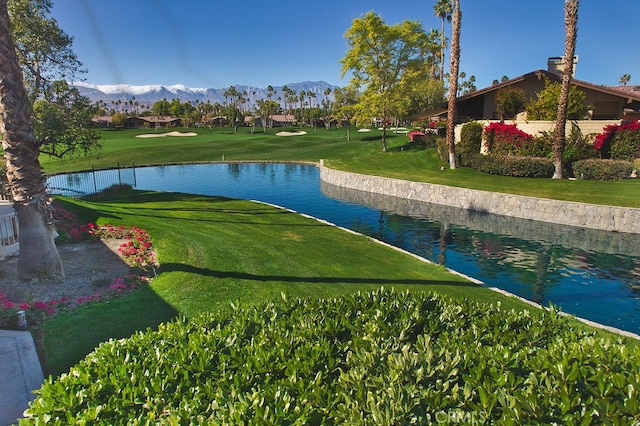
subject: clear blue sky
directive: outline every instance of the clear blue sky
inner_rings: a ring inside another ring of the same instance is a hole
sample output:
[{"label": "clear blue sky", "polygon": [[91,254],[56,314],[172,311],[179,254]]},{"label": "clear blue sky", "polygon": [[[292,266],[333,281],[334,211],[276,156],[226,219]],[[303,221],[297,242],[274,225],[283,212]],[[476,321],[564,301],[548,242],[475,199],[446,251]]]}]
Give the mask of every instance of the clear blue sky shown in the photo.
[{"label": "clear blue sky", "polygon": [[[211,0],[54,0],[53,15],[63,29],[74,38],[74,50],[88,72],[84,77],[89,84],[181,84],[195,88],[225,88],[233,85],[276,86],[308,80],[321,80],[344,87],[349,81],[341,78],[341,61],[347,50],[344,34],[354,19],[369,11],[375,11],[390,25],[407,19],[420,21],[427,31],[440,28],[441,22],[433,13],[434,0],[350,0],[314,2],[295,0],[251,0],[233,1]],[[476,86],[480,89],[505,75],[511,78],[539,69],[546,69],[547,58],[564,54],[564,0],[461,0],[462,16],[461,51],[461,70],[476,77]],[[596,84],[617,85],[621,74],[631,74],[631,83],[640,84],[640,0],[583,0],[580,5],[578,38],[576,53],[580,56],[575,77]],[[450,37],[450,24],[446,24],[446,35]]]}]

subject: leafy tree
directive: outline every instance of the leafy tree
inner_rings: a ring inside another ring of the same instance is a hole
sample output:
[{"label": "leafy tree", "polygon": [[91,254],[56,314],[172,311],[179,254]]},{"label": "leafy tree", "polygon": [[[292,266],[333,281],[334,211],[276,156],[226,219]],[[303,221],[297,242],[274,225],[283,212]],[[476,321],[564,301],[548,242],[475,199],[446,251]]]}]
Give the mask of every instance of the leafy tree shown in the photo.
[{"label": "leafy tree", "polygon": [[[557,115],[560,96],[561,86],[559,82],[551,82],[547,79],[545,79],[543,90],[537,94],[537,99],[533,99],[526,105],[527,117],[530,120],[548,120],[552,121],[557,119]],[[571,85],[568,95],[568,101],[566,117],[569,120],[577,120],[581,119],[586,115],[588,108],[585,102],[585,94],[574,85]]]},{"label": "leafy tree", "polygon": [[455,104],[458,85],[458,79],[460,55],[460,42],[461,14],[459,0],[453,0],[452,37],[450,63],[449,84],[448,105],[447,116],[447,144],[449,156],[449,164],[451,169],[456,169],[455,158],[455,136],[454,132],[455,122]]},{"label": "leafy tree", "polygon": [[555,127],[555,138],[553,148],[553,159],[555,170],[553,177],[555,179],[561,179],[563,176],[563,157],[565,145],[565,130],[566,126],[570,87],[573,71],[573,61],[576,43],[579,0],[566,0],[564,5],[565,13],[565,30],[566,34],[565,41],[564,67],[558,105],[557,115]]},{"label": "leafy tree", "polygon": [[72,49],[73,38],[64,32],[58,25],[57,21],[50,17],[52,6],[52,0],[10,0],[8,4],[8,10],[11,20],[11,29],[24,76],[24,83],[28,93],[31,105],[43,91],[56,80],[73,80],[81,72],[81,64]]},{"label": "leafy tree", "polygon": [[243,94],[237,90],[235,86],[231,86],[224,91],[225,103],[225,113],[229,122],[234,128],[234,133],[237,133],[237,129],[240,124],[244,122],[244,114],[240,107],[243,98]]},{"label": "leafy tree", "polygon": [[425,78],[416,81],[409,89],[408,93],[408,97],[406,102],[408,115],[414,115],[434,108],[442,104],[445,100],[445,89],[444,84],[440,79]]},{"label": "leafy tree", "polygon": [[126,115],[120,112],[116,112],[111,116],[112,124],[114,127],[118,128],[123,127],[126,120]]},{"label": "leafy tree", "polygon": [[441,18],[441,28],[440,35],[441,39],[440,48],[440,63],[441,67],[440,74],[440,80],[444,82],[444,61],[445,39],[445,20],[451,22],[452,18],[452,13],[453,9],[450,0],[438,0],[434,6],[434,12],[437,17]]},{"label": "leafy tree", "polygon": [[158,117],[162,116],[166,116],[170,115],[171,107],[171,105],[169,101],[165,98],[159,101],[158,101],[153,104],[151,109],[153,114],[154,115]]},{"label": "leafy tree", "polygon": [[512,86],[499,89],[496,94],[496,99],[495,97],[497,111],[501,119],[514,119],[517,114],[525,109],[525,107],[528,101],[528,94],[524,89]]},{"label": "leafy tree", "polygon": [[0,67],[0,128],[5,161],[7,178],[12,195],[21,233],[20,238],[18,266],[19,275],[25,279],[41,275],[63,275],[62,263],[54,241],[55,233],[51,218],[52,210],[50,200],[45,191],[46,178],[43,174],[38,158],[39,152],[39,145],[34,136],[31,124],[31,104],[22,82],[23,76],[19,65],[16,47],[11,36],[7,0],[0,0]]},{"label": "leafy tree", "polygon": [[263,132],[266,132],[266,128],[270,126],[269,122],[272,112],[277,110],[278,106],[277,101],[260,99],[257,101],[258,113],[261,117],[261,121],[263,129]]},{"label": "leafy tree", "polygon": [[91,120],[96,110],[87,97],[81,96],[77,88],[71,87],[64,81],[60,80],[53,83],[45,93],[45,97],[36,101],[33,107],[33,133],[40,146],[40,152],[59,158],[88,153],[101,147],[100,136],[96,130],[90,127]]},{"label": "leafy tree", "polygon": [[353,118],[356,114],[356,109],[359,102],[359,93],[352,87],[347,86],[343,88],[336,88],[334,91],[334,99],[332,109],[332,118],[334,119],[347,128],[347,140],[350,141],[350,130],[352,123],[351,124]]},{"label": "leafy tree", "polygon": [[[50,15],[53,3],[49,0],[11,0],[8,4],[8,12],[11,19],[11,30],[15,41],[17,53],[22,71],[29,102],[33,109],[34,130],[35,136],[41,144],[41,153],[57,156],[70,156],[88,152],[100,148],[100,138],[90,130],[90,115],[96,112],[88,100],[80,95],[78,91],[68,87],[65,81],[77,79],[78,75],[82,73],[81,64],[72,50],[73,38],[65,33]],[[44,129],[40,125],[47,126],[56,124],[56,128]],[[55,140],[56,149],[52,149],[51,140]],[[55,109],[59,120],[51,115]],[[41,138],[46,133],[46,141]]]},{"label": "leafy tree", "polygon": [[354,21],[344,35],[350,48],[342,61],[342,77],[348,72],[352,73],[351,84],[356,90],[362,88],[361,97],[360,114],[382,118],[382,151],[386,153],[386,128],[391,117],[400,115],[402,107],[406,108],[407,93],[417,77],[424,71],[425,56],[428,51],[429,39],[420,23],[416,21],[405,21],[401,24],[387,25],[380,16],[371,11]]}]

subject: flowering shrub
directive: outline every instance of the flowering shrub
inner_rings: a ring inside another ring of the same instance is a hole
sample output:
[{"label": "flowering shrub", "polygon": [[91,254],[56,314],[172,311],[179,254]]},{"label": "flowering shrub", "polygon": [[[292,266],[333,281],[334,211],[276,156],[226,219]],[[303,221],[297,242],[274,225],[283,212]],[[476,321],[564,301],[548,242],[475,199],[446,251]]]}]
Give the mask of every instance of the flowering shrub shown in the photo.
[{"label": "flowering shrub", "polygon": [[637,120],[619,125],[612,124],[605,127],[602,132],[595,137],[594,148],[600,151],[601,158],[609,158],[617,160],[623,160],[632,161],[633,159],[640,158],[640,124]]},{"label": "flowering shrub", "polygon": [[493,122],[484,128],[484,142],[488,152],[497,154],[512,155],[517,154],[518,149],[529,143],[533,140],[532,136],[521,130],[519,130],[515,124],[507,124],[499,122]]},{"label": "flowering shrub", "polygon": [[76,216],[58,204],[54,203],[53,220],[59,235],[56,239],[61,242],[77,242],[89,239],[90,237],[88,225],[81,224],[78,222]]},{"label": "flowering shrub", "polygon": [[131,267],[144,270],[150,269],[155,273],[155,269],[157,264],[152,246],[151,237],[147,231],[136,227],[126,228],[122,226],[116,227],[109,225],[103,225],[99,226],[91,223],[88,226],[90,234],[98,238],[112,238],[125,239],[128,241],[120,245],[119,251],[126,263]]},{"label": "flowering shrub", "polygon": [[132,274],[125,278],[120,277],[114,278],[109,288],[111,292],[102,294],[96,293],[79,297],[73,300],[65,296],[47,301],[20,302],[12,301],[4,293],[0,293],[0,328],[14,328],[17,324],[17,315],[18,311],[24,311],[29,325],[36,325],[40,324],[47,319],[61,312],[67,311],[75,305],[81,305],[108,300],[121,296],[132,290],[138,289],[138,287],[151,281],[148,276]]},{"label": "flowering shrub", "polygon": [[145,230],[135,227],[114,226],[110,225],[80,224],[77,220],[76,216],[58,204],[54,204],[53,219],[59,234],[58,240],[65,242],[76,242],[95,239],[110,238],[127,240],[119,248],[119,252],[126,263],[131,267],[137,269],[139,273],[131,274],[125,278],[120,277],[114,278],[109,288],[110,292],[85,295],[72,300],[65,296],[50,301],[14,301],[4,294],[0,292],[0,328],[14,328],[17,324],[17,314],[20,310],[24,311],[28,321],[28,325],[36,325],[50,317],[73,306],[102,301],[120,296],[152,280],[144,271],[151,271],[155,277],[157,264],[149,233]]},{"label": "flowering shrub", "polygon": [[11,328],[17,324],[17,315],[18,311],[24,311],[26,316],[31,324],[39,324],[46,319],[62,311],[66,311],[71,303],[65,295],[60,298],[47,301],[19,302],[11,301],[4,293],[0,293],[0,328]]}]

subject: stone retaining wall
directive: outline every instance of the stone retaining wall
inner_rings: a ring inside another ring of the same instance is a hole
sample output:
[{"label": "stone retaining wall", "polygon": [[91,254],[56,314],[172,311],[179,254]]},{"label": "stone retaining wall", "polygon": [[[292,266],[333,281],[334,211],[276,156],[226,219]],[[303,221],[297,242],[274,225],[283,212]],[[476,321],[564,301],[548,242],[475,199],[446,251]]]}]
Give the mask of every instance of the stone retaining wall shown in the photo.
[{"label": "stone retaining wall", "polygon": [[461,188],[352,173],[326,168],[321,160],[320,169],[320,181],[339,186],[374,193],[450,206],[474,211],[571,226],[620,232],[640,234],[640,209],[598,205],[545,199]]}]

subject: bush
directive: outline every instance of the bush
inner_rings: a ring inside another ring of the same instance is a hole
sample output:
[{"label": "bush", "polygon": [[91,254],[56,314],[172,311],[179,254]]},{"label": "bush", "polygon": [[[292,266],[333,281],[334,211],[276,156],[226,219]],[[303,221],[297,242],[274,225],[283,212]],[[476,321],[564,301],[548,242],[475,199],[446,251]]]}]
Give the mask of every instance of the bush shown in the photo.
[{"label": "bush", "polygon": [[573,171],[576,178],[588,180],[617,180],[630,178],[634,168],[634,164],[628,161],[605,159],[590,159],[575,162],[573,165]]},{"label": "bush", "polygon": [[578,161],[597,158],[599,157],[599,153],[594,147],[593,138],[589,135],[583,135],[579,127],[576,123],[572,122],[571,131],[565,141],[565,148],[563,156],[563,160],[565,171],[564,175],[576,177],[573,168],[573,164]]},{"label": "bush", "polygon": [[476,154],[478,155],[470,155],[465,158],[469,166],[481,172],[505,176],[522,177],[551,178],[554,172],[554,166],[552,161],[548,158],[511,156]]},{"label": "bush", "polygon": [[510,86],[498,90],[495,97],[497,111],[499,114],[501,119],[514,119],[518,113],[524,110],[529,98],[528,93],[522,88]]},{"label": "bush", "polygon": [[631,161],[640,157],[640,123],[636,122],[621,125],[616,132],[611,145],[611,158],[613,159]]},{"label": "bush", "polygon": [[[543,90],[537,94],[537,98],[530,101],[526,107],[528,120],[556,120],[561,88],[561,82],[552,82],[545,77]],[[585,93],[576,86],[572,84],[570,87],[567,109],[567,120],[579,120],[584,118],[587,113],[589,108],[585,101]]]},{"label": "bush", "polygon": [[439,158],[443,161],[448,163],[449,159],[448,147],[446,138],[442,137],[438,137],[436,140],[436,146]]},{"label": "bush", "polygon": [[525,132],[519,130],[515,124],[507,124],[499,122],[492,122],[484,130],[484,137],[488,150],[491,154],[504,155],[517,155],[518,149],[532,141],[533,137]]},{"label": "bush", "polygon": [[59,379],[48,378],[26,412],[28,422],[40,421],[55,424],[136,424],[140,423],[195,424],[429,424],[451,414],[476,418],[479,423],[562,424],[602,420],[600,416],[615,424],[632,424],[640,409],[640,347],[618,340],[599,338],[553,310],[504,311],[499,304],[453,301],[432,293],[411,294],[382,289],[332,300],[302,299],[273,301],[251,308],[234,307],[228,315],[206,315],[161,325],[157,331],[138,332],[130,338],[105,342]]},{"label": "bush", "polygon": [[481,123],[472,121],[463,125],[461,129],[461,139],[456,148],[456,152],[462,155],[470,153],[480,153],[482,142],[483,126]]},{"label": "bush", "polygon": [[520,147],[517,151],[517,155],[523,156],[538,157],[545,158],[549,157],[552,151],[553,141],[554,137],[552,132],[542,132],[541,135],[535,137],[528,143]]},{"label": "bush", "polygon": [[636,119],[634,121],[620,125],[609,125],[604,128],[602,133],[596,136],[594,146],[594,148],[600,151],[601,158],[619,160],[633,161],[635,159],[640,157],[640,124]]}]

